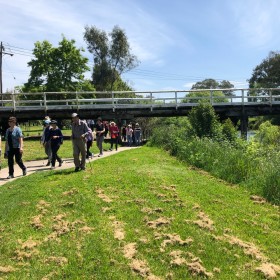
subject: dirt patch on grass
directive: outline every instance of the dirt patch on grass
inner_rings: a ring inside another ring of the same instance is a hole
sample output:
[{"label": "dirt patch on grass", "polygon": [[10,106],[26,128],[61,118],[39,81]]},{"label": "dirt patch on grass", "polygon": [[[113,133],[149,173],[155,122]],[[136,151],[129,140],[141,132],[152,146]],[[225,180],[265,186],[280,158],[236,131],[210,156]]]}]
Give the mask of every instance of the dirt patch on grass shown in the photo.
[{"label": "dirt patch on grass", "polygon": [[14,272],[16,269],[11,266],[0,266],[0,273],[6,274],[9,273]]},{"label": "dirt patch on grass", "polygon": [[21,245],[21,249],[32,249],[40,245],[40,243],[35,241],[30,238],[31,239],[29,239],[26,241],[22,243],[21,242],[20,240],[19,242]]},{"label": "dirt patch on grass", "polygon": [[96,192],[98,197],[102,199],[103,201],[107,203],[111,203],[113,200],[109,198],[105,193],[104,195],[104,191],[101,189],[97,189]]},{"label": "dirt patch on grass", "polygon": [[68,259],[64,257],[60,257],[50,256],[52,257],[48,257],[45,261],[45,263],[55,263],[57,265],[62,266],[67,264],[68,263]]},{"label": "dirt patch on grass", "polygon": [[46,214],[48,211],[47,207],[48,208],[50,207],[50,203],[47,202],[43,200],[41,200],[37,203],[36,207],[38,211],[39,210],[41,213],[42,214]]},{"label": "dirt patch on grass", "polygon": [[257,246],[252,243],[246,242],[236,237],[225,234],[224,235],[229,243],[233,245],[237,245],[238,247],[242,248],[244,253],[247,255],[248,255],[257,260],[263,261],[267,261],[267,257],[262,254]]},{"label": "dirt patch on grass", "polygon": [[213,273],[207,271],[206,268],[203,267],[202,262],[199,258],[193,256],[190,252],[189,257],[193,257],[192,258],[190,261],[183,257],[183,252],[179,250],[175,250],[177,251],[173,251],[168,255],[170,255],[172,259],[170,263],[171,265],[176,266],[186,266],[191,275],[199,277],[200,276],[204,278],[204,277],[211,278],[213,277]]},{"label": "dirt patch on grass", "polygon": [[36,229],[40,229],[44,227],[44,226],[41,221],[42,216],[43,218],[42,214],[35,216],[32,218],[30,223],[32,227],[34,227]]},{"label": "dirt patch on grass", "polygon": [[75,188],[72,189],[68,191],[63,192],[62,195],[65,196],[71,196],[78,193],[78,190]]},{"label": "dirt patch on grass", "polygon": [[117,221],[115,216],[111,216],[108,218],[112,221],[112,225],[114,230],[114,238],[118,240],[123,240],[125,237],[125,232],[123,228],[124,227],[123,222]]},{"label": "dirt patch on grass", "polygon": [[280,266],[270,263],[262,263],[260,266],[255,269],[255,271],[262,273],[265,277],[267,279],[271,279],[276,278],[279,273],[280,275]]},{"label": "dirt patch on grass", "polygon": [[150,280],[160,280],[162,279],[156,276],[151,273],[150,269],[145,261],[139,260],[134,258],[130,264],[131,269],[139,275],[144,278]]},{"label": "dirt patch on grass", "polygon": [[193,222],[195,224],[199,226],[200,228],[205,229],[212,231],[214,228],[213,226],[214,222],[210,219],[209,218],[204,212],[200,211],[197,216],[199,219]]},{"label": "dirt patch on grass", "polygon": [[90,227],[86,226],[85,226],[81,228],[80,227],[79,231],[84,233],[87,234],[91,233],[95,228]]},{"label": "dirt patch on grass", "polygon": [[187,238],[186,240],[182,240],[180,236],[179,235],[175,233],[176,234],[164,234],[163,237],[168,239],[163,240],[163,242],[161,244],[161,251],[163,252],[168,244],[177,244],[182,245],[182,246],[191,244],[193,241],[193,239],[191,238]]},{"label": "dirt patch on grass", "polygon": [[102,207],[102,212],[105,213],[111,210],[111,208],[109,207]]},{"label": "dirt patch on grass", "polygon": [[170,224],[170,219],[165,217],[161,217],[153,221],[149,221],[147,222],[147,226],[151,227],[151,228],[155,229],[159,227],[165,226]]},{"label": "dirt patch on grass", "polygon": [[20,248],[15,251],[15,256],[13,259],[17,261],[23,261],[27,259],[31,259],[34,255],[38,255],[39,253],[39,251],[35,248],[37,247],[41,244],[40,243],[33,240],[31,239],[33,238],[29,238],[27,241],[23,242],[21,241],[23,240],[18,240],[18,242],[20,246]]},{"label": "dirt patch on grass", "polygon": [[258,204],[262,204],[266,203],[266,200],[262,197],[255,195],[251,195],[250,198],[253,202],[254,203]]},{"label": "dirt patch on grass", "polygon": [[204,277],[211,278],[213,277],[213,273],[209,272],[207,272],[205,268],[202,265],[202,263],[200,259],[194,258],[191,262],[187,262],[186,265],[187,266],[190,273],[194,276],[200,276]]},{"label": "dirt patch on grass", "polygon": [[156,213],[163,213],[163,209],[161,208],[156,208],[152,209],[148,207],[145,207],[141,209],[141,212],[146,213],[150,215]]},{"label": "dirt patch on grass", "polygon": [[136,255],[137,251],[137,243],[128,243],[130,244],[126,244],[123,249],[124,254],[125,258],[129,259],[133,259]]}]

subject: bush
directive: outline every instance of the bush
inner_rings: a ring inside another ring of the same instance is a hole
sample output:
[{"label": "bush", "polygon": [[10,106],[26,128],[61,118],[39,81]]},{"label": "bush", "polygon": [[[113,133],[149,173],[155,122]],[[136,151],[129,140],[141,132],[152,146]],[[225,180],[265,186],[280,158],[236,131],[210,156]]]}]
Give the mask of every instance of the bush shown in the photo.
[{"label": "bush", "polygon": [[[279,160],[280,156],[280,149],[273,149],[271,143],[274,143],[273,148],[278,143],[278,139],[274,138],[270,131],[277,131],[268,124],[262,127],[259,133],[260,142],[256,141],[247,142],[236,137],[236,130],[230,121],[226,121],[222,126],[212,114],[208,112],[206,107],[200,108],[193,111],[190,116],[190,122],[186,119],[173,118],[167,119],[153,130],[153,134],[149,144],[159,146],[167,150],[173,155],[189,164],[205,170],[215,176],[231,183],[240,184],[255,194],[261,195],[273,203],[280,205],[280,164]],[[203,124],[203,120],[207,120],[207,126]],[[201,128],[193,127],[201,124]],[[216,137],[220,134],[220,138]],[[204,114],[201,116],[197,115]]]}]

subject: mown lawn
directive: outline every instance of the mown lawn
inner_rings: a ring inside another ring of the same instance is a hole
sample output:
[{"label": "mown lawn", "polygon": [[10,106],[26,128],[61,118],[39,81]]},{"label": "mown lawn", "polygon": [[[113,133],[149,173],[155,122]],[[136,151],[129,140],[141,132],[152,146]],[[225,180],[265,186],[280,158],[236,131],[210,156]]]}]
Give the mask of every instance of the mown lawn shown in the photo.
[{"label": "mown lawn", "polygon": [[0,278],[7,279],[170,279],[200,279],[208,277],[214,279],[264,279],[265,270],[276,274],[280,264],[279,257],[280,253],[279,208],[266,203],[260,204],[251,199],[249,193],[236,186],[227,184],[210,176],[205,172],[194,170],[157,148],[144,147],[124,152],[92,162],[85,172],[74,173],[70,170],[52,171],[37,173],[6,184],[0,188]]}]

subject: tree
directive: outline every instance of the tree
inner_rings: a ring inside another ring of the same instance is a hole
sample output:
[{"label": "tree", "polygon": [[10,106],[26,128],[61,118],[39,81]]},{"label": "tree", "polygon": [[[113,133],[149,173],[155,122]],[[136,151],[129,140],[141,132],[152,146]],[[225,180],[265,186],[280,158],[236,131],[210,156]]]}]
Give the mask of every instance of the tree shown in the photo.
[{"label": "tree", "polygon": [[[280,86],[280,53],[278,52],[270,52],[267,58],[262,61],[259,65],[257,65],[253,71],[252,76],[249,80],[249,87],[253,89],[264,88],[279,88]],[[259,95],[268,94],[268,92],[266,91],[261,91],[255,90],[257,91],[252,91],[252,95]],[[272,94],[279,95],[280,91],[272,91]]]},{"label": "tree", "polygon": [[[230,82],[226,80],[221,80],[223,81],[219,82],[213,79],[206,79],[193,85],[191,89],[227,89],[234,88],[234,85],[230,83]],[[229,91],[222,91],[224,95],[228,96],[233,95],[233,91],[227,90]]]},{"label": "tree", "polygon": [[[209,101],[211,95],[218,97],[213,99],[214,102],[228,102],[227,96],[232,96],[233,94],[234,96],[233,91],[229,90],[223,91],[224,90],[218,91],[213,91],[211,94],[211,91],[205,91],[205,89],[227,89],[232,88],[235,86],[228,81],[224,80],[220,83],[213,79],[206,79],[204,80],[196,83],[192,86],[191,90],[198,90],[200,89],[204,91],[197,91],[191,92],[186,95],[187,98],[182,101],[184,103],[198,103],[200,99],[196,99],[193,97],[209,97]],[[224,97],[226,98],[221,98]]]},{"label": "tree", "polygon": [[87,44],[89,52],[93,53],[94,60],[94,64],[92,78],[93,83],[98,91],[102,91],[123,90],[122,88],[116,88],[115,83],[121,79],[121,74],[134,68],[138,65],[138,61],[136,56],[130,53],[130,48],[127,37],[124,31],[117,26],[114,27],[111,33],[109,33],[110,39],[109,38],[105,31],[103,31],[94,26],[86,26],[85,29],[84,38]]},{"label": "tree", "polygon": [[213,108],[210,104],[205,102],[201,102],[198,106],[192,108],[192,109],[189,115],[189,119],[194,135],[200,138],[205,137],[215,138],[217,139],[221,138],[222,134],[221,130],[222,128],[221,123],[220,125],[219,119],[215,112]]},{"label": "tree", "polygon": [[[53,47],[52,44],[47,41],[40,42],[36,42],[33,52],[35,58],[28,62],[28,66],[31,67],[30,76],[27,83],[24,86],[23,91],[39,92],[43,91],[48,92],[75,91],[84,88],[88,90],[94,90],[94,88],[88,81],[84,79],[84,73],[90,70],[87,65],[88,59],[82,56],[81,52],[85,50],[79,49],[75,47],[75,40],[68,41],[64,36],[58,47]],[[57,95],[56,98],[60,99],[63,95]]]}]

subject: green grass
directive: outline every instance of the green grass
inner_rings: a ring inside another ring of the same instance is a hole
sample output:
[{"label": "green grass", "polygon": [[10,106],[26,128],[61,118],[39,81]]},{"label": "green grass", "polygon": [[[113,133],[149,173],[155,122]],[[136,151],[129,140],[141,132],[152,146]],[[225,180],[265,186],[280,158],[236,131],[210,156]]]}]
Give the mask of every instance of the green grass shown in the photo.
[{"label": "green grass", "polygon": [[[200,279],[204,277],[193,275],[186,264],[180,266],[172,265],[172,252],[180,250],[185,263],[191,263],[195,258],[199,258],[206,271],[213,274],[213,279],[263,279],[262,275],[254,270],[265,260],[259,260],[254,256],[248,256],[240,246],[230,244],[229,239],[225,234],[236,237],[245,242],[250,242],[256,246],[263,258],[267,257],[271,263],[280,265],[279,260],[280,237],[279,230],[279,208],[266,203],[261,205],[252,203],[248,193],[243,189],[216,179],[203,172],[191,168],[157,148],[144,147],[123,152],[91,163],[92,169],[88,166],[85,172],[74,173],[70,170],[40,172],[6,184],[0,190],[0,267],[12,267],[14,272],[0,274],[3,279],[41,279],[45,277],[51,279],[141,279],[153,275],[165,279]],[[189,245],[181,245],[177,243],[163,245],[163,241],[168,239],[166,234],[177,234],[183,240],[191,237],[192,241]],[[213,229],[200,228],[194,221],[199,220],[198,215],[202,211],[214,222]],[[131,269],[131,264],[137,260],[146,261],[146,270],[141,275]],[[136,243],[136,251],[133,259],[126,258],[123,250],[129,243]],[[165,217],[170,223],[152,229],[147,223]],[[35,216],[40,217],[41,228],[35,228],[31,224]],[[115,238],[116,228],[125,235],[123,239]],[[33,248],[24,248],[27,240],[33,240]],[[37,206],[43,199],[48,205]],[[64,257],[59,264],[59,259],[50,259],[50,257]],[[59,220],[53,221],[60,214],[65,216]],[[112,201],[104,202],[104,194]],[[64,194],[72,190],[72,194]],[[61,228],[61,235],[57,234]]]}]

